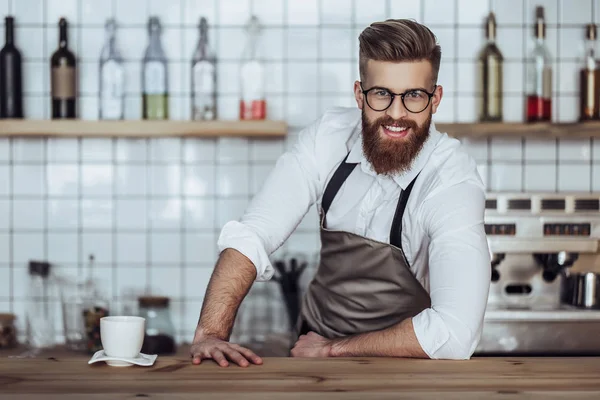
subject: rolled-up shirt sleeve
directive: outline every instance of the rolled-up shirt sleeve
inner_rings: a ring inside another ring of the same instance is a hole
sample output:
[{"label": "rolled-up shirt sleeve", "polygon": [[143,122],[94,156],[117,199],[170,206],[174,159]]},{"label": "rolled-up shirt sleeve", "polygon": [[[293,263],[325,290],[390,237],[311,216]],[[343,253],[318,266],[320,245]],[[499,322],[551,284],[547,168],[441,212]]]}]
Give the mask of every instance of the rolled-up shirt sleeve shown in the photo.
[{"label": "rolled-up shirt sleeve", "polygon": [[227,222],[222,229],[217,244],[219,252],[227,248],[233,248],[245,255],[256,266],[258,282],[268,280],[273,276],[273,268],[269,259],[270,254],[279,248],[293,232],[320,195],[321,187],[316,158],[315,143],[320,121],[317,121],[301,131],[295,146],[280,157],[259,191],[251,201],[240,220]]},{"label": "rolled-up shirt sleeve", "polygon": [[422,228],[429,237],[429,270],[431,307],[412,318],[415,334],[421,346],[431,359],[470,359],[480,340],[490,283],[490,254],[484,227],[485,193],[481,187],[473,183],[463,182],[443,191],[422,203]]}]

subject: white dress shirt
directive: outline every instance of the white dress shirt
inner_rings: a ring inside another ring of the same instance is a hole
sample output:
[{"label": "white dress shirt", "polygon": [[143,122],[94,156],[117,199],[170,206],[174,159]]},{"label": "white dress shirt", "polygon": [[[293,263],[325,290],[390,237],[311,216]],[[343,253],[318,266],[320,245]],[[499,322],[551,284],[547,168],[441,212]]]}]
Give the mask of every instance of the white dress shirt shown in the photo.
[{"label": "white dress shirt", "polygon": [[473,159],[463,150],[459,141],[437,131],[432,122],[429,137],[408,172],[393,177],[379,176],[373,171],[362,150],[361,110],[350,108],[335,108],[301,131],[296,146],[281,156],[259,192],[253,199],[240,221],[230,221],[223,228],[218,241],[219,250],[233,247],[250,259],[257,268],[257,280],[265,281],[271,278],[274,272],[268,256],[280,247],[300,223],[310,207],[316,203],[319,208],[325,187],[334,172],[349,151],[348,163],[359,163],[338,192],[327,214],[327,228],[348,231],[374,240],[389,243],[389,235],[400,192],[420,173],[409,198],[402,222],[402,248],[416,278],[430,294],[432,306],[413,317],[414,332],[421,346],[430,358],[447,359],[469,359],[480,340],[490,281],[490,255],[484,228],[485,189]]}]

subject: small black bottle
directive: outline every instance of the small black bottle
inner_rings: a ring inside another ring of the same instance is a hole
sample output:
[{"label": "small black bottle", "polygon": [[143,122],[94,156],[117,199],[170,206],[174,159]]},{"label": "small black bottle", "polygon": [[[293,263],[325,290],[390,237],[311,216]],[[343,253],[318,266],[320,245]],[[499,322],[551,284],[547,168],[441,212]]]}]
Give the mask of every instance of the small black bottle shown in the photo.
[{"label": "small black bottle", "polygon": [[6,43],[0,52],[0,118],[23,118],[22,79],[22,58],[20,53],[14,43],[14,18],[10,16],[5,18],[6,38]]},{"label": "small black bottle", "polygon": [[59,22],[59,44],[58,48],[53,54],[51,60],[51,85],[52,107],[52,119],[59,119],[76,118],[77,75],[76,70],[76,59],[74,54],[68,49],[67,26],[67,21],[62,17]]}]

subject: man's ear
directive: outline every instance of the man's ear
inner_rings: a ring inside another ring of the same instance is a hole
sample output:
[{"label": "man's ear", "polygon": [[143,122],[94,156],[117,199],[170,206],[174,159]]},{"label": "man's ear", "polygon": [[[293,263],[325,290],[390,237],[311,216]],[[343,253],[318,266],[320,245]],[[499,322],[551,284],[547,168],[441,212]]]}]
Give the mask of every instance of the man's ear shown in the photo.
[{"label": "man's ear", "polygon": [[443,96],[443,88],[441,85],[437,85],[434,94],[432,98],[432,113],[436,113],[437,109],[439,106]]},{"label": "man's ear", "polygon": [[354,84],[354,93],[358,108],[362,110],[364,106],[364,96],[362,92],[361,83],[361,82],[357,80]]}]

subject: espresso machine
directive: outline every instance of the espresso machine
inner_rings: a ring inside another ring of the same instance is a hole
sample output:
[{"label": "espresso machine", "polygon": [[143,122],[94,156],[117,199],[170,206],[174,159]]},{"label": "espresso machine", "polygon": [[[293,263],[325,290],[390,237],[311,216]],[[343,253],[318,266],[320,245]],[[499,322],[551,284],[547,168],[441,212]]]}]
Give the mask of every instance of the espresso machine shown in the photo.
[{"label": "espresso machine", "polygon": [[600,307],[598,303],[600,287],[597,279],[600,275],[600,194],[574,193],[487,193],[485,220],[485,225],[491,256],[491,281],[481,340],[475,352],[475,356],[508,355],[537,355],[541,356],[600,355]]}]

